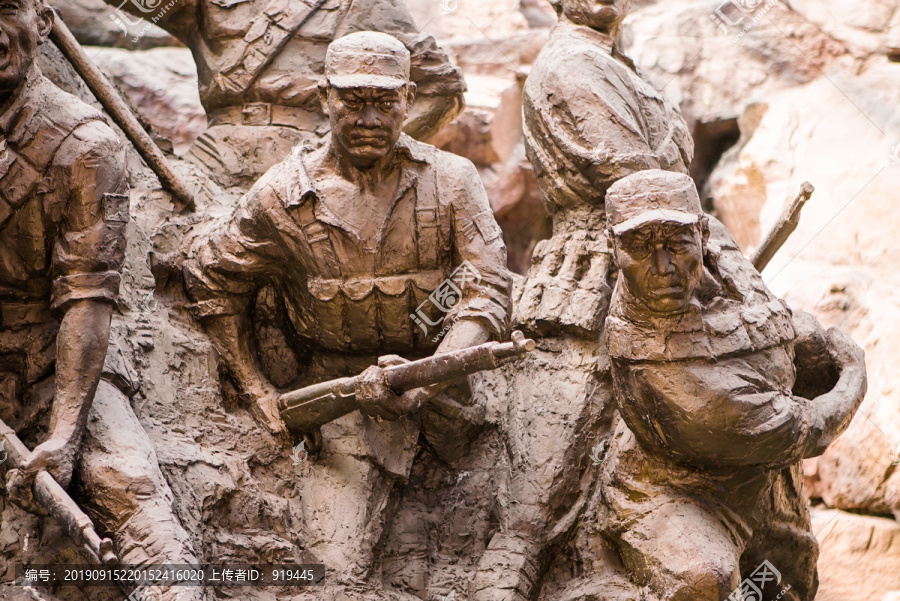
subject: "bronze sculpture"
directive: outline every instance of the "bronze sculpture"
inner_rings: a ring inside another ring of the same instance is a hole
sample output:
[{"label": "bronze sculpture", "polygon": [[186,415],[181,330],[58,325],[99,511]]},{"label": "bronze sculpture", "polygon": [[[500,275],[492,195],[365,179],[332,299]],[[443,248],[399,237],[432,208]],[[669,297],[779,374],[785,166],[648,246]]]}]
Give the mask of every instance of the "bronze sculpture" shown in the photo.
[{"label": "bronze sculpture", "polygon": [[[577,518],[594,483],[589,452],[607,435],[613,410],[606,351],[595,343],[601,334],[612,285],[610,256],[605,236],[604,194],[613,182],[636,171],[657,167],[686,174],[693,155],[693,142],[679,110],[640,76],[632,62],[619,51],[617,39],[632,1],[553,0],[559,19],[524,84],[525,146],[553,221],[553,238],[538,243],[526,279],[515,291],[514,325],[536,338],[539,351],[506,372],[509,407],[504,421],[513,469],[510,504],[504,530],[493,536],[472,587],[473,599],[484,601],[529,599],[543,572],[546,546],[564,537]],[[552,402],[553,411],[543,410]]]},{"label": "bronze sculpture", "polygon": [[[509,286],[505,247],[474,166],[468,161],[413,140],[401,131],[417,87],[410,80],[410,52],[396,39],[383,33],[361,32],[343,37],[329,45],[320,95],[331,122],[332,135],[320,149],[298,149],[253,186],[230,217],[197,242],[185,266],[186,287],[196,302],[196,311],[258,419],[276,435],[285,430],[276,408],[280,393],[262,374],[252,344],[246,310],[256,290],[271,281],[286,299],[292,331],[307,362],[294,386],[356,374],[365,369],[354,390],[361,409],[322,426],[318,456],[300,483],[310,553],[331,569],[338,590],[362,586],[374,600],[384,595],[368,582],[374,568],[374,548],[382,536],[388,503],[397,484],[408,476],[417,448],[421,422],[428,437],[426,410],[418,407],[438,390],[417,389],[398,396],[390,389],[383,367],[404,361],[390,352],[417,357],[505,338],[509,328]],[[446,332],[428,325],[448,323]]]},{"label": "bronze sculpture", "polygon": [[319,141],[329,129],[317,91],[328,43],[350,33],[369,30],[384,31],[402,40],[412,54],[412,78],[418,87],[417,101],[411,107],[404,131],[418,139],[426,139],[462,112],[465,84],[461,75],[429,35],[418,30],[403,0],[316,0],[308,2],[291,2],[283,0],[179,0],[166,10],[148,11],[131,2],[104,0],[139,17],[147,17],[185,44],[193,53],[199,74],[201,99],[208,116],[209,127],[190,149],[189,157],[223,185],[238,185],[247,189],[273,165],[285,157],[297,143]]},{"label": "bronze sculpture", "polygon": [[[171,491],[157,464],[154,449],[132,410],[127,394],[114,385],[104,363],[109,341],[110,323],[119,288],[129,210],[124,148],[101,114],[45,79],[34,60],[38,47],[47,40],[55,14],[42,0],[11,0],[0,11],[3,58],[0,67],[0,128],[4,148],[0,163],[0,277],[2,292],[0,303],[0,353],[2,357],[0,417],[30,445],[40,442],[23,465],[5,474],[9,499],[29,511],[41,512],[31,495],[35,474],[46,469],[60,485],[67,486],[76,471],[86,498],[81,500],[100,528],[113,536],[120,560],[129,564],[195,563],[190,540],[173,511]],[[163,594],[166,600],[200,599],[202,591],[170,589]],[[15,509],[5,506],[4,519]]]},{"label": "bronze sculpture", "polygon": [[[620,273],[605,326],[617,401],[622,420],[605,458],[602,495],[610,513],[605,529],[633,580],[664,600],[744,598],[806,600],[815,598],[817,545],[811,530],[798,460],[820,454],[848,425],[866,393],[864,352],[836,328],[825,333],[811,316],[794,316],[787,306],[769,293],[756,272],[733,272],[710,239],[708,218],[703,214],[693,181],[686,176],[651,169],[621,179],[607,193],[608,233]],[[832,363],[838,370],[837,382],[806,398],[796,393],[797,363],[826,383]],[[763,590],[748,576],[765,561],[791,586],[787,592]]]}]

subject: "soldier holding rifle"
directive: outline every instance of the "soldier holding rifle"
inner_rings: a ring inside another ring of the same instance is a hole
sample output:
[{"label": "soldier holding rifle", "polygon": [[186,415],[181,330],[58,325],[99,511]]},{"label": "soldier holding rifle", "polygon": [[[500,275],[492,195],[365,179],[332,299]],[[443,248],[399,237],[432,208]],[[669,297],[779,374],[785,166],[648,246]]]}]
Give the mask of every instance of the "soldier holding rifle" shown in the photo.
[{"label": "soldier holding rifle", "polygon": [[[113,307],[118,293],[129,211],[124,148],[101,114],[49,82],[35,64],[36,49],[47,40],[55,15],[41,0],[4,0],[0,8],[0,279],[0,415],[3,443],[13,461],[6,462],[6,487],[10,500],[30,512],[53,514],[94,557],[106,554],[95,535],[86,536],[90,526],[46,476],[67,487],[76,469],[86,497],[86,509],[104,531],[112,535],[121,561],[130,564],[196,563],[188,536],[173,512],[171,492],[157,464],[152,445],[133,412],[126,395],[103,376]],[[164,601],[196,599],[202,595],[198,588],[166,591]],[[41,442],[31,453],[15,440],[15,431],[28,443]],[[3,514],[15,509],[0,505]]]},{"label": "soldier holding rifle", "polygon": [[[203,324],[259,420],[274,433],[286,428],[278,412],[281,395],[262,373],[251,342],[248,309],[255,290],[272,282],[285,298],[295,340],[309,358],[306,371],[295,384],[299,386],[364,373],[355,381],[355,401],[360,408],[321,427],[321,451],[300,483],[310,551],[318,561],[333,569],[340,587],[364,585],[373,567],[373,549],[383,534],[387,505],[397,482],[407,477],[417,450],[423,406],[434,390],[393,386],[389,366],[404,362],[399,357],[377,358],[391,352],[414,358],[476,346],[508,335],[511,279],[506,267],[506,249],[477,172],[471,162],[414,140],[401,132],[417,87],[410,80],[410,52],[397,39],[382,33],[360,31],[330,44],[319,94],[329,116],[332,133],[325,146],[310,152],[297,151],[271,170],[247,194],[230,217],[196,242],[185,265],[186,284]],[[385,594],[371,587],[365,599],[382,599]],[[453,324],[440,340],[442,323]]]}]

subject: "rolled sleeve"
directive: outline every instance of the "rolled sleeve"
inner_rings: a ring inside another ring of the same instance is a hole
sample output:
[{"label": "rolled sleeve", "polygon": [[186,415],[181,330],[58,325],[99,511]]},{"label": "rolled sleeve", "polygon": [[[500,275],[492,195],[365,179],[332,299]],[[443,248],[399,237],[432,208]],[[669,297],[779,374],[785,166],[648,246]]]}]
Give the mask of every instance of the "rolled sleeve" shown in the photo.
[{"label": "rolled sleeve", "polygon": [[452,208],[454,228],[454,259],[461,265],[467,263],[476,269],[478,274],[462,291],[462,300],[448,315],[449,320],[464,319],[479,321],[488,327],[494,339],[501,340],[508,338],[510,327],[512,278],[507,266],[507,253],[501,230],[494,217],[481,180],[473,164],[469,160],[446,154],[448,165],[440,177]]},{"label": "rolled sleeve", "polygon": [[59,228],[54,244],[51,268],[52,281],[51,306],[55,312],[63,312],[71,302],[79,300],[95,300],[112,303],[116,301],[125,256],[126,230],[129,214],[129,205],[125,169],[125,151],[120,141],[104,123],[92,122],[78,128],[60,148],[49,173],[53,189],[46,197],[48,214],[58,220]]}]

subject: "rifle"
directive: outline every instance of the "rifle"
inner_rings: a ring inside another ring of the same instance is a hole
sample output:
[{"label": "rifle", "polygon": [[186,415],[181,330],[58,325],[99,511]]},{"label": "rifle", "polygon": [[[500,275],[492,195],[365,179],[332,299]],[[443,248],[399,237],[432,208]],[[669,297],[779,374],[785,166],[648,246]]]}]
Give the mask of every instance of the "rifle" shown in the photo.
[{"label": "rifle", "polygon": [[[512,341],[507,343],[491,342],[472,347],[435,355],[423,359],[389,367],[384,369],[388,383],[395,393],[400,394],[413,389],[449,381],[481,371],[495,369],[506,363],[520,359],[535,348],[534,340],[526,339],[521,332],[515,331],[512,335]],[[337,379],[313,385],[282,395],[278,404],[281,417],[290,431],[304,434],[313,432],[325,424],[357,410],[359,406],[356,400],[356,384],[359,376]]]},{"label": "rifle", "polygon": [[[91,520],[47,471],[41,470],[35,478],[33,489],[34,499],[62,526],[69,536],[86,554],[90,560],[99,565],[113,565],[119,562],[113,550],[112,540],[99,537]],[[9,426],[0,419],[0,451],[5,451],[13,467],[22,466],[28,459],[31,453]]]},{"label": "rifle", "polygon": [[778,222],[768,234],[753,256],[751,260],[757,271],[762,272],[767,265],[797,227],[802,209],[814,191],[814,187],[808,182],[804,182],[801,186],[801,190],[796,198],[783,213]]},{"label": "rifle", "polygon": [[194,198],[184,183],[174,172],[169,165],[163,153],[144,129],[132,111],[120,96],[116,89],[91,60],[57,13],[55,17],[50,37],[63,55],[69,62],[116,124],[121,128],[145,162],[154,172],[163,186],[172,194],[174,199],[190,210],[196,210]]}]

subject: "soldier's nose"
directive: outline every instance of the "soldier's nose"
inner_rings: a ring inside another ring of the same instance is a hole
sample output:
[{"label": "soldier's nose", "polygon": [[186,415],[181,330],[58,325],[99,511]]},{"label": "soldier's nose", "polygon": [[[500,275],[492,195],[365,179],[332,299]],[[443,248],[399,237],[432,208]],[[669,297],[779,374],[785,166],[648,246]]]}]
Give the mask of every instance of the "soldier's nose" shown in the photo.
[{"label": "soldier's nose", "polygon": [[366,105],[362,110],[357,121],[357,125],[365,127],[373,128],[382,127],[382,122],[378,110],[372,105]]},{"label": "soldier's nose", "polygon": [[655,272],[659,274],[665,274],[674,273],[675,269],[669,253],[664,247],[657,247],[653,254],[653,267]]}]

